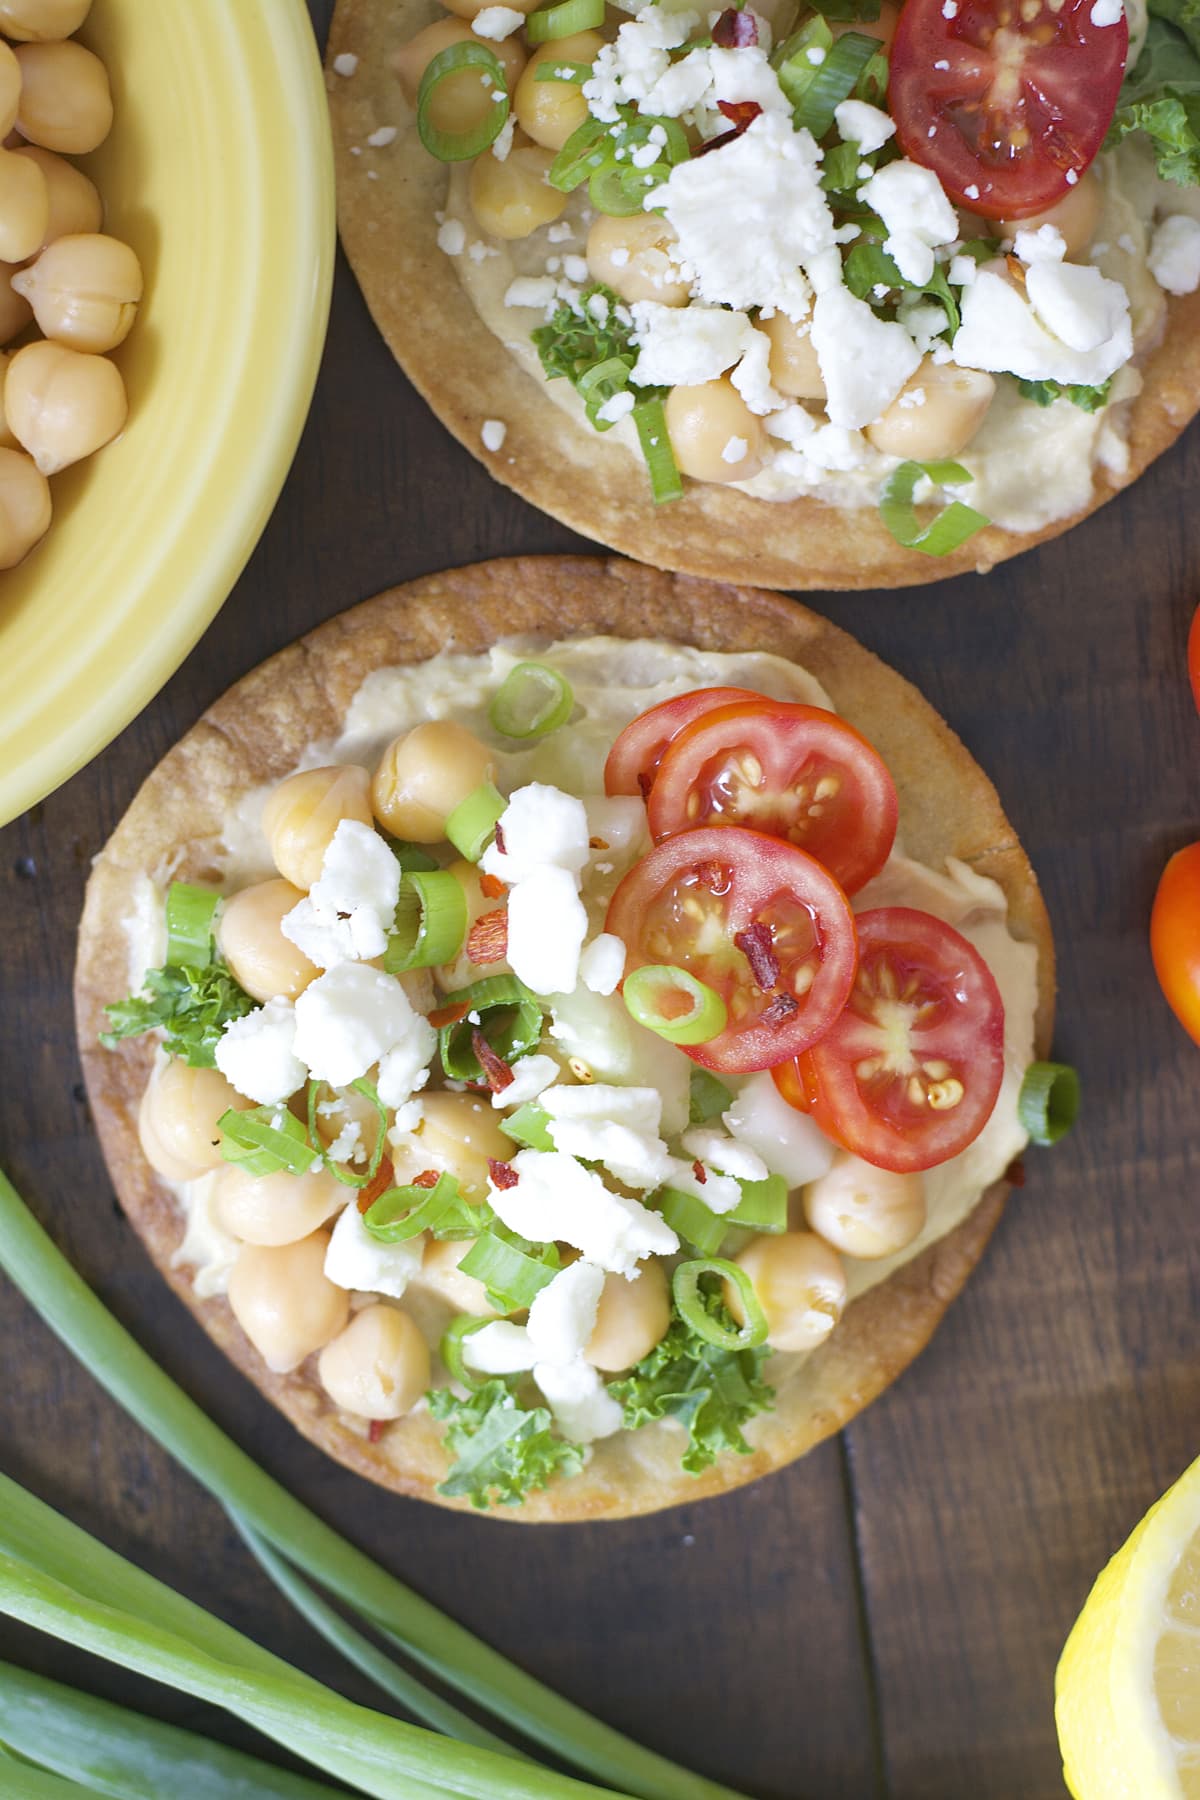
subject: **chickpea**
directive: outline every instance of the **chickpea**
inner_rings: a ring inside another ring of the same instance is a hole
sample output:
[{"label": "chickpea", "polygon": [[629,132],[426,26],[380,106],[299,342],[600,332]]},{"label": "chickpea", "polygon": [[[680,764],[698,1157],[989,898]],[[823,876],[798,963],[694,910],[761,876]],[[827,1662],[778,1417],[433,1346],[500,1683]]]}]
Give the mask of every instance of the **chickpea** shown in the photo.
[{"label": "chickpea", "polygon": [[16,125],[24,139],[63,154],[85,154],[97,148],[108,135],[114,114],[109,81],[103,62],[80,43],[69,41],[25,43],[14,52],[21,67],[22,87]]},{"label": "chickpea", "polygon": [[681,472],[698,480],[720,483],[747,480],[757,473],[762,465],[765,437],[761,420],[750,411],[728,377],[723,377],[695,386],[681,386],[671,389],[665,405],[666,425],[677,465]]},{"label": "chickpea", "polygon": [[10,428],[44,474],[51,475],[94,452],[117,436],[125,424],[128,406],[124,384],[118,368],[105,357],[87,354],[45,341],[27,345],[14,354],[5,377],[4,406]]},{"label": "chickpea", "polygon": [[494,775],[494,755],[469,730],[447,719],[424,723],[391,742],[383,756],[372,781],[371,794],[376,818],[393,836],[420,843],[436,843],[444,840],[446,821],[454,809]]},{"label": "chickpea", "polygon": [[216,1175],[213,1191],[213,1209],[218,1222],[231,1236],[250,1244],[273,1247],[290,1244],[308,1236],[354,1195],[325,1168],[299,1176],[284,1171],[257,1177],[239,1165],[225,1164]]},{"label": "chickpea", "polygon": [[35,254],[44,240],[49,220],[49,200],[46,180],[42,170],[14,151],[0,148],[0,256],[6,263],[17,263]]},{"label": "chickpea", "polygon": [[676,240],[676,232],[665,219],[650,213],[625,218],[599,215],[589,230],[586,251],[589,270],[595,280],[604,283],[626,301],[653,301],[676,308],[688,304],[690,287],[668,255],[668,246]]},{"label": "chickpea", "polygon": [[513,105],[518,125],[536,143],[555,151],[560,150],[571,135],[590,115],[580,82],[537,81],[537,69],[546,62],[592,64],[603,45],[604,39],[595,31],[585,31],[538,47],[531,56],[513,94]]},{"label": "chickpea", "polygon": [[14,567],[44,535],[51,521],[52,504],[48,482],[31,458],[12,448],[0,448],[0,570]]},{"label": "chickpea", "polygon": [[65,235],[42,251],[33,265],[12,278],[14,289],[30,301],[39,328],[47,338],[84,352],[101,353],[115,349],[127,336],[134,323],[143,289],[142,271],[136,253],[120,240],[98,233]]},{"label": "chickpea", "polygon": [[7,421],[3,411],[3,385],[11,355],[0,351],[0,447],[14,449],[18,448],[16,440],[7,425]]},{"label": "chickpea", "polygon": [[15,54],[9,46],[0,41],[0,139],[6,139],[15,127],[21,88],[21,70]]},{"label": "chickpea", "polygon": [[792,398],[824,401],[826,397],[826,388],[808,324],[800,327],[785,314],[777,312],[769,319],[759,320],[758,327],[770,338],[769,366],[771,381],[780,392]]},{"label": "chickpea", "polygon": [[83,25],[93,0],[0,0],[0,33],[11,39],[22,41],[57,41],[71,36]]},{"label": "chickpea", "polygon": [[319,878],[326,850],[343,818],[373,826],[370,802],[370,778],[366,770],[357,765],[339,765],[301,771],[280,783],[268,797],[263,813],[263,825],[273,859],[280,874],[297,888],[307,890]]},{"label": "chickpea", "polygon": [[666,1271],[662,1262],[650,1260],[641,1264],[639,1276],[631,1282],[619,1275],[607,1274],[601,1293],[595,1326],[585,1352],[586,1359],[604,1372],[614,1372],[634,1367],[663,1338],[670,1324],[670,1304]]},{"label": "chickpea", "polygon": [[371,1420],[395,1420],[409,1411],[429,1386],[431,1367],[430,1352],[414,1319],[406,1311],[378,1303],[357,1313],[346,1328],[322,1350],[318,1362],[318,1377],[335,1404],[344,1411]]},{"label": "chickpea", "polygon": [[218,1120],[228,1109],[245,1110],[253,1103],[238,1094],[225,1077],[214,1068],[195,1068],[175,1058],[158,1070],[146,1088],[140,1105],[138,1122],[140,1145],[151,1166],[169,1181],[191,1181],[222,1165]]},{"label": "chickpea", "polygon": [[805,1189],[803,1199],[805,1217],[812,1230],[841,1253],[864,1261],[886,1257],[903,1249],[919,1235],[926,1221],[924,1182],[920,1174],[898,1173],[878,1168],[847,1152],[839,1150],[830,1169]]},{"label": "chickpea", "polygon": [[[768,1321],[768,1342],[775,1350],[806,1351],[816,1348],[829,1335],[840,1317],[846,1301],[846,1281],[838,1254],[820,1238],[808,1232],[790,1232],[776,1236],[757,1236],[735,1258],[751,1280]],[[744,1323],[744,1309],[733,1283],[724,1284],[724,1300],[738,1323]]]},{"label": "chickpea", "polygon": [[465,1196],[471,1200],[484,1198],[488,1184],[488,1159],[507,1160],[513,1153],[513,1141],[501,1131],[496,1114],[488,1101],[451,1091],[423,1095],[423,1117],[416,1134],[424,1152],[430,1156],[431,1162],[456,1177]]},{"label": "chickpea", "polygon": [[568,196],[551,187],[546,176],[554,159],[551,151],[532,145],[511,149],[506,159],[499,162],[490,149],[477,158],[470,169],[468,199],[480,229],[504,240],[524,239],[540,226],[554,222],[566,207]]},{"label": "chickpea", "polygon": [[921,461],[955,457],[977,434],[995,393],[995,382],[990,374],[935,362],[927,355],[904,387],[876,421],[866,428],[867,439],[884,454]]},{"label": "chickpea", "polygon": [[489,1302],[484,1284],[476,1278],[461,1272],[459,1265],[477,1240],[428,1239],[420,1271],[420,1283],[435,1293],[457,1312],[479,1317],[495,1316],[496,1310]]},{"label": "chickpea", "polygon": [[297,1368],[311,1354],[332,1340],[345,1326],[349,1312],[349,1293],[328,1280],[323,1271],[330,1233],[320,1229],[295,1242],[280,1246],[243,1245],[230,1275],[228,1302],[241,1328],[272,1371],[283,1374]]},{"label": "chickpea", "polygon": [[[429,103],[428,118],[436,129],[448,132],[466,132],[476,129],[488,116],[495,104],[493,87],[483,71],[465,69],[443,79]],[[421,77],[435,56],[452,45],[463,43],[485,44],[461,19],[443,18],[421,30],[390,59],[409,104],[416,106]],[[495,53],[504,69],[508,91],[511,95],[525,64],[525,54],[519,39],[511,38],[498,42],[486,41],[486,47]]]},{"label": "chickpea", "polygon": [[1067,258],[1080,256],[1091,244],[1098,224],[1102,202],[1102,189],[1098,177],[1090,169],[1052,206],[1040,212],[1023,218],[986,222],[988,235],[1012,239],[1018,230],[1035,231],[1044,224],[1052,224],[1064,236]]},{"label": "chickpea", "polygon": [[99,233],[103,217],[102,201],[95,185],[81,170],[64,158],[39,146],[20,144],[14,153],[41,168],[47,186],[49,206],[49,219],[42,248],[69,234]]},{"label": "chickpea", "polygon": [[218,934],[221,952],[238,982],[255,999],[264,1003],[278,995],[294,1000],[317,975],[316,966],[282,933],[280,921],[303,897],[300,890],[282,878],[274,878],[241,890],[223,904]]},{"label": "chickpea", "polygon": [[11,288],[10,278],[18,272],[19,265],[0,261],[0,343],[7,344],[31,322],[32,312],[28,302]]}]

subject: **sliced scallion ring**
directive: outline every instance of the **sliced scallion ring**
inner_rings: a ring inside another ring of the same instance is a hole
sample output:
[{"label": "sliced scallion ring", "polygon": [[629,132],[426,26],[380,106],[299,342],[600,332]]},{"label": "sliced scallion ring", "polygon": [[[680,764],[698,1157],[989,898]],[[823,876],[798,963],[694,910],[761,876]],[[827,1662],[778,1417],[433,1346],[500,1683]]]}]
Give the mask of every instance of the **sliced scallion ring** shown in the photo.
[{"label": "sliced scallion ring", "polygon": [[489,711],[490,722],[497,731],[516,739],[538,738],[555,731],[569,719],[574,703],[572,687],[559,672],[543,663],[527,661],[517,664],[510,670],[493,698]]},{"label": "sliced scallion ring", "polygon": [[686,970],[675,965],[643,965],[625,978],[623,996],[627,1008],[634,1019],[671,1043],[681,1045],[703,1044],[718,1036],[727,1024],[727,1008],[721,996]]},{"label": "sliced scallion ring", "polygon": [[656,164],[644,169],[625,163],[614,163],[592,173],[589,183],[589,199],[596,210],[612,217],[632,217],[643,213],[645,197],[670,174],[665,164]]},{"label": "sliced scallion ring", "polygon": [[499,1117],[496,1122],[502,1132],[521,1146],[549,1152],[556,1148],[549,1130],[549,1116],[541,1106],[531,1102],[517,1107],[508,1115]]},{"label": "sliced scallion ring", "polygon": [[456,1178],[443,1171],[432,1188],[407,1184],[388,1189],[372,1203],[363,1216],[363,1223],[369,1234],[378,1241],[387,1243],[406,1242],[428,1230],[438,1237],[461,1237],[474,1235],[478,1217],[461,1196]]},{"label": "sliced scallion ring", "polygon": [[550,185],[560,192],[571,192],[589,178],[594,170],[604,167],[611,159],[613,146],[608,125],[590,115],[568,138],[552,164],[547,178]]},{"label": "sliced scallion ring", "polygon": [[[375,1109],[378,1121],[375,1142],[365,1173],[355,1173],[325,1151],[323,1157],[326,1168],[343,1185],[358,1188],[367,1187],[377,1174],[385,1148],[388,1114],[373,1085],[363,1078],[351,1083],[352,1088],[366,1098]],[[310,1079],[307,1090],[308,1143],[314,1147],[321,1144],[317,1121],[318,1108],[322,1092],[328,1090],[331,1094],[335,1091],[327,1083]]]},{"label": "sliced scallion ring", "polygon": [[[509,115],[510,105],[504,68],[495,52],[480,41],[454,43],[435,55],[425,69],[419,85],[417,103],[417,127],[425,149],[444,163],[474,159],[497,138]],[[437,127],[429,116],[433,97],[442,82],[452,76],[475,68],[482,77],[490,79],[492,90],[486,112],[478,125],[466,131],[450,132]]]},{"label": "sliced scallion ring", "polygon": [[508,1231],[498,1220],[494,1222],[480,1235],[459,1264],[460,1271],[483,1282],[490,1301],[506,1314],[528,1308],[536,1296],[560,1270],[560,1258],[554,1244],[536,1246]]},{"label": "sliced scallion ring", "polygon": [[1030,1065],[1025,1072],[1018,1098],[1018,1118],[1033,1143],[1043,1147],[1053,1146],[1072,1128],[1078,1114],[1081,1097],[1081,1087],[1077,1071],[1070,1065],[1039,1061]]},{"label": "sliced scallion ring", "polygon": [[529,14],[525,22],[526,40],[532,47],[565,38],[603,25],[606,11],[605,0],[560,0],[559,4],[539,9]]},{"label": "sliced scallion ring", "polygon": [[880,49],[877,39],[852,31],[843,34],[812,71],[812,77],[794,106],[793,119],[795,130],[808,129],[818,143],[833,127],[835,108],[852,94],[864,69]]},{"label": "sliced scallion ring", "polygon": [[[768,1329],[766,1316],[749,1276],[737,1263],[715,1257],[705,1257],[677,1265],[672,1278],[672,1289],[676,1310],[693,1331],[711,1345],[727,1350],[743,1350],[757,1347],[766,1340]],[[728,1329],[711,1311],[699,1282],[706,1276],[712,1276],[734,1285],[746,1322],[740,1328]]]},{"label": "sliced scallion ring", "polygon": [[387,838],[386,840],[403,873],[431,871],[439,867],[437,860],[424,846],[401,840]]},{"label": "sliced scallion ring", "polygon": [[589,421],[599,432],[610,429],[614,421],[600,418],[600,409],[616,395],[627,390],[631,365],[630,361],[618,356],[608,358],[586,370],[576,383],[576,390],[585,404],[585,411]]},{"label": "sliced scallion ring", "polygon": [[632,416],[651,482],[652,496],[656,503],[663,503],[682,497],[683,484],[674,456],[667,429],[663,404],[659,398],[645,398],[636,404]]},{"label": "sliced scallion ring", "polygon": [[957,462],[944,460],[933,462],[904,461],[890,476],[883,490],[879,509],[884,526],[902,546],[931,555],[942,556],[950,553],[991,522],[988,517],[959,501],[953,501],[929,523],[923,526],[917,516],[912,497],[920,480],[925,476],[938,487],[968,484],[973,477]]},{"label": "sliced scallion ring", "polygon": [[452,873],[442,870],[405,872],[401,880],[394,921],[383,956],[384,970],[394,975],[420,968],[435,967],[452,961],[463,944],[468,928],[468,911],[464,889]]},{"label": "sliced scallion ring", "polygon": [[281,1104],[274,1106],[260,1106],[244,1111],[228,1109],[217,1121],[221,1137],[221,1155],[225,1161],[238,1164],[256,1177],[284,1171],[297,1175],[306,1174],[319,1159],[319,1152],[308,1143],[304,1126]]},{"label": "sliced scallion ring", "polygon": [[541,1036],[543,1013],[537,997],[514,975],[489,977],[445,997],[443,1008],[462,1008],[459,1015],[439,1029],[439,1049],[444,1072],[451,1079],[480,1081],[484,1073],[472,1044],[474,1030],[481,1031],[494,1052],[509,1064],[536,1048]]},{"label": "sliced scallion ring", "polygon": [[210,889],[183,882],[173,882],[169,888],[165,908],[167,936],[166,965],[192,967],[207,967],[212,959],[213,920],[221,896]]},{"label": "sliced scallion ring", "polygon": [[478,862],[494,833],[496,825],[508,803],[491,782],[486,781],[455,808],[446,821],[446,837],[465,859],[473,863]]},{"label": "sliced scallion ring", "polygon": [[757,1233],[778,1234],[786,1231],[788,1223],[788,1193],[787,1184],[783,1177],[773,1174],[760,1181],[740,1181],[741,1199],[735,1209],[724,1216],[726,1223],[753,1230]]},{"label": "sliced scallion ring", "polygon": [[438,1353],[452,1381],[471,1391],[478,1389],[488,1378],[469,1369],[463,1357],[463,1343],[465,1339],[494,1321],[488,1317],[463,1314],[453,1319],[440,1340]]},{"label": "sliced scallion ring", "polygon": [[656,1195],[652,1203],[669,1226],[687,1243],[703,1256],[713,1255],[720,1248],[728,1229],[726,1218],[716,1214],[697,1197],[678,1189],[666,1188]]}]

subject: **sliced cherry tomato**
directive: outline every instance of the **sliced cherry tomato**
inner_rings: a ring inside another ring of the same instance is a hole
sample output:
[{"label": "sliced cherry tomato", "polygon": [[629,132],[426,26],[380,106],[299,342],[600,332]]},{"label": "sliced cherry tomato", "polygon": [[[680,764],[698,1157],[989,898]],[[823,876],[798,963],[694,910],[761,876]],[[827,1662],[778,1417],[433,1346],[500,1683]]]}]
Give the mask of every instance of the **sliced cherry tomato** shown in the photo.
[{"label": "sliced cherry tomato", "polygon": [[1200,1044],[1200,842],[1177,852],[1169,861],[1160,880],[1151,914],[1150,943],[1155,972],[1169,1005],[1190,1036]]},{"label": "sliced cherry tomato", "polygon": [[[860,962],[849,1004],[826,1036],[801,1056],[797,1071],[812,1117],[836,1142],[878,1167],[904,1172],[933,1168],[966,1148],[984,1128],[997,1099],[1004,1070],[1004,1008],[996,983],[985,962],[965,938],[932,915],[908,908],[882,908],[857,916]],[[787,1099],[787,1085],[776,1081]]]},{"label": "sliced cherry tomato", "polygon": [[1197,710],[1200,711],[1200,606],[1193,618],[1188,640],[1187,655],[1190,681]]},{"label": "sliced cherry tomato", "polygon": [[1128,25],[1123,14],[1111,25],[1093,23],[1094,0],[905,0],[889,60],[888,107],[897,124],[897,140],[908,157],[934,170],[950,198],[982,217],[1013,219],[1043,210],[1062,197],[1096,157],[1112,120],[1128,56]]},{"label": "sliced cherry tomato", "polygon": [[836,715],[821,708],[762,699],[719,708],[688,724],[665,750],[648,804],[648,822],[656,842],[680,830],[721,825],[744,825],[788,840],[820,860],[849,895],[861,888],[885,864],[896,834],[898,807],[895,786],[882,759],[859,733]]},{"label": "sliced cherry tomato", "polygon": [[688,1056],[706,1068],[728,1072],[755,1071],[794,1057],[828,1031],[844,1006],[854,979],[856,948],[854,917],[841,889],[816,859],[782,840],[738,827],[681,832],[654,848],[620,883],[609,907],[605,928],[627,944],[626,973],[647,964],[680,966],[718,992],[728,1009],[728,1024],[716,1039],[686,1048]]},{"label": "sliced cherry tomato", "polygon": [[627,794],[647,799],[665,749],[674,737],[694,720],[709,710],[735,702],[760,699],[752,691],[733,687],[718,687],[692,691],[657,704],[633,720],[617,737],[605,764],[605,791],[609,796]]}]

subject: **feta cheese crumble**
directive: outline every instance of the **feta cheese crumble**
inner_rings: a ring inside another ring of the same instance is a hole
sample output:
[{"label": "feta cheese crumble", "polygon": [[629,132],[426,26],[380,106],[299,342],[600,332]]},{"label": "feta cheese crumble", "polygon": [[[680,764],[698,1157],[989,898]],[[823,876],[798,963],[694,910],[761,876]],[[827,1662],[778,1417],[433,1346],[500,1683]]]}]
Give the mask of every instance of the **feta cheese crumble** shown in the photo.
[{"label": "feta cheese crumble", "polygon": [[498,42],[507,38],[524,24],[526,15],[517,9],[502,5],[489,5],[481,9],[475,16],[471,23],[472,32],[479,37]]},{"label": "feta cheese crumble", "polygon": [[483,422],[480,435],[484,448],[493,453],[499,452],[505,441],[507,433],[507,426],[503,421],[496,419],[488,419]]},{"label": "feta cheese crumble", "polygon": [[838,131],[843,140],[855,143],[864,155],[869,155],[883,146],[895,134],[896,124],[884,110],[859,100],[847,99],[836,106],[834,115]]},{"label": "feta cheese crumble", "polygon": [[[431,1027],[415,1013],[399,979],[362,963],[345,963],[316,978],[296,1000],[294,1052],[315,1078],[341,1088],[360,1078],[393,1048],[406,1041],[414,1029],[414,1017],[433,1036]],[[431,1041],[425,1060],[433,1053]]]},{"label": "feta cheese crumble", "polygon": [[332,66],[335,73],[344,78],[348,78],[354,75],[360,62],[358,56],[351,53],[344,52],[339,54],[333,59]]},{"label": "feta cheese crumble", "polygon": [[328,970],[343,962],[371,960],[383,955],[394,919],[400,884],[400,865],[380,835],[372,827],[356,820],[341,819],[323,857],[321,874],[308,893],[280,921],[281,932],[317,967]]},{"label": "feta cheese crumble", "polygon": [[568,1153],[521,1150],[510,1164],[519,1178],[515,1187],[489,1189],[488,1199],[500,1221],[532,1242],[564,1241],[580,1251],[583,1257],[611,1273],[635,1276],[638,1262],[647,1256],[672,1254],[680,1245],[677,1236],[664,1220],[637,1201],[609,1190],[599,1175],[585,1168]]},{"label": "feta cheese crumble", "polygon": [[357,1205],[352,1199],[338,1217],[332,1232],[324,1264],[325,1276],[337,1286],[350,1291],[382,1295],[399,1300],[420,1270],[424,1248],[424,1236],[395,1243],[380,1242],[368,1231]]},{"label": "feta cheese crumble", "polygon": [[305,1065],[293,1051],[296,1023],[292,1002],[279,996],[243,1017],[228,1021],[214,1051],[215,1065],[238,1092],[258,1104],[269,1105],[284,1102],[302,1086],[306,1078]]},{"label": "feta cheese crumble", "polygon": [[1185,213],[1166,217],[1157,227],[1151,240],[1148,261],[1151,273],[1162,288],[1174,295],[1191,294],[1200,286],[1200,222]]}]

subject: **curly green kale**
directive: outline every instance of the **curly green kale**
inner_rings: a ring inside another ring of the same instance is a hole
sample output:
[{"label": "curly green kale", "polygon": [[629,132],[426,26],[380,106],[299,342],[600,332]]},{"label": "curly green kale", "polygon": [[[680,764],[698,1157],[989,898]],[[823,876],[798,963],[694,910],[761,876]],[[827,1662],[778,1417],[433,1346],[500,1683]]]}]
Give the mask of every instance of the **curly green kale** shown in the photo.
[{"label": "curly green kale", "polygon": [[1145,132],[1153,145],[1161,178],[1184,186],[1200,184],[1200,9],[1194,0],[1151,0],[1151,18],[1143,50],[1123,85],[1107,141],[1110,146],[1135,130]]},{"label": "curly green kale", "polygon": [[428,1396],[431,1414],[446,1424],[445,1445],[454,1462],[437,1491],[448,1497],[468,1497],[473,1507],[486,1510],[491,1504],[518,1505],[530,1491],[544,1488],[554,1475],[571,1476],[583,1468],[583,1449],[551,1434],[551,1414],[543,1407],[523,1411],[507,1381],[496,1377],[465,1398],[458,1398],[450,1388],[434,1389]]},{"label": "curly green kale", "polygon": [[[741,1429],[753,1416],[772,1407],[774,1390],[760,1377],[768,1349],[724,1350],[705,1341],[677,1316],[661,1341],[628,1376],[608,1384],[608,1392],[623,1406],[625,1427],[632,1430],[659,1419],[672,1418],[685,1427],[690,1438],[681,1460],[684,1470],[696,1475],[710,1466],[722,1452],[751,1453]],[[734,1321],[720,1308],[722,1322],[732,1327]]]},{"label": "curly green kale", "polygon": [[258,1003],[239,985],[225,965],[215,961],[203,967],[169,965],[146,972],[142,994],[106,1006],[112,1029],[100,1034],[100,1043],[110,1049],[123,1039],[161,1027],[164,1033],[164,1049],[194,1067],[214,1067],[214,1052],[226,1024],[253,1011]]},{"label": "curly green kale", "polygon": [[1018,385],[1021,396],[1045,408],[1059,399],[1066,399],[1085,412],[1093,413],[1099,410],[1107,403],[1112,383],[1111,378],[1096,386],[1067,384],[1054,380],[1019,380]]}]

